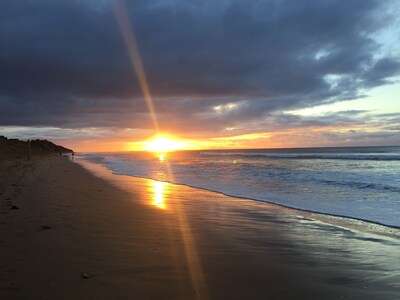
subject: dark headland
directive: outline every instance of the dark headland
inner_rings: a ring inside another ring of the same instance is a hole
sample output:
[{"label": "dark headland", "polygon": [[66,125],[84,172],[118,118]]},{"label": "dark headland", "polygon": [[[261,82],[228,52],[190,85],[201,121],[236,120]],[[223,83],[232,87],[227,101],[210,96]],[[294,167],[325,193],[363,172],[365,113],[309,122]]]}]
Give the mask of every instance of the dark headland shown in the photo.
[{"label": "dark headland", "polygon": [[24,159],[28,158],[28,155],[35,156],[45,155],[57,153],[72,153],[72,150],[59,145],[57,145],[47,140],[43,140],[37,139],[29,141],[24,141],[16,139],[10,139],[4,136],[0,136],[0,160],[9,159]]}]

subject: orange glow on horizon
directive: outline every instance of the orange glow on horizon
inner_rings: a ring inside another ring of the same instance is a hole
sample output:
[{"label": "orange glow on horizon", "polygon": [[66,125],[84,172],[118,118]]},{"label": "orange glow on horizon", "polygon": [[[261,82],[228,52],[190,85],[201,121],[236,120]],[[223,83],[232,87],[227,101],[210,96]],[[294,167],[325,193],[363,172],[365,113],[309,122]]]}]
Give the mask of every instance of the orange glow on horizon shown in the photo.
[{"label": "orange glow on horizon", "polygon": [[[379,129],[366,124],[362,124],[357,127],[351,126],[351,123],[338,126],[326,126],[322,127],[318,126],[288,129],[281,131],[258,133],[236,134],[232,131],[232,135],[220,137],[206,137],[195,139],[184,139],[168,134],[157,135],[150,139],[146,139],[143,133],[135,133],[131,132],[125,133],[118,138],[90,139],[80,139],[76,140],[68,139],[52,140],[56,143],[72,149],[76,152],[107,152],[130,151],[151,151],[158,154],[165,152],[179,150],[201,150],[246,149],[279,148],[322,147],[320,146],[333,146],[332,141],[326,133],[341,135],[348,138],[348,133],[352,130],[356,130],[367,133],[373,132]],[[157,143],[153,145],[153,141],[160,137],[173,141],[169,146],[156,147]],[[135,137],[136,134],[136,140],[131,140],[128,136]],[[149,143],[154,150],[146,148]],[[340,145],[345,146],[345,143],[341,143]],[[168,157],[165,154],[164,159]],[[347,140],[342,141],[347,142]]]}]

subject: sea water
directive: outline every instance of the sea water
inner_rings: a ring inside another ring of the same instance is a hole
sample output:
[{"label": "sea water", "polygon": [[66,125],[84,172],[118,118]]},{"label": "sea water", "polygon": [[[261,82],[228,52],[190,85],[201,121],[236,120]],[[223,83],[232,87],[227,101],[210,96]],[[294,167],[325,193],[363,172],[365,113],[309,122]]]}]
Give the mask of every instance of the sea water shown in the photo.
[{"label": "sea water", "polygon": [[348,147],[344,148],[266,149],[248,150],[180,151],[162,154],[142,152],[106,153],[92,153],[80,154],[86,159],[100,163],[118,174],[149,178],[159,181],[166,181],[219,192],[227,195],[269,202],[288,207],[327,214],[364,220],[395,227],[400,227],[400,147]]}]

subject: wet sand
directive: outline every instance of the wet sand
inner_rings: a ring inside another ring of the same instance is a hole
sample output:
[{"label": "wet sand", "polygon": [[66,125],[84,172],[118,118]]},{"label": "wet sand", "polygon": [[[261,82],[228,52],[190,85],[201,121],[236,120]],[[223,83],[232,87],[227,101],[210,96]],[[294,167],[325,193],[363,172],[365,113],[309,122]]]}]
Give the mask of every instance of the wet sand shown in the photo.
[{"label": "wet sand", "polygon": [[126,176],[114,175],[99,165],[81,161],[91,172],[65,157],[49,157],[30,161],[7,161],[0,164],[0,299],[400,299],[400,241],[396,230],[389,236],[373,234],[340,224],[330,224],[313,215],[254,201],[233,198],[193,188]]}]

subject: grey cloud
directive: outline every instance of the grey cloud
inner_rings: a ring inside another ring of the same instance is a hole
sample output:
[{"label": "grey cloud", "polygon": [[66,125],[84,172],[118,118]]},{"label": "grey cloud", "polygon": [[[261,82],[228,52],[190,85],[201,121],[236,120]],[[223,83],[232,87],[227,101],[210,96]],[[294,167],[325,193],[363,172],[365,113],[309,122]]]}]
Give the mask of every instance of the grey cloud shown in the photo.
[{"label": "grey cloud", "polygon": [[[400,60],[394,57],[374,58],[380,47],[371,37],[376,31],[391,24],[390,17],[375,19],[383,2],[375,0],[346,1],[342,0],[304,1],[145,1],[127,1],[128,10],[136,36],[161,126],[167,130],[189,129],[198,132],[222,132],[224,128],[249,123],[263,124],[281,111],[361,97],[361,90],[388,83],[389,78],[399,73]],[[151,128],[151,121],[112,9],[111,1],[82,1],[25,0],[21,1],[4,1],[0,3],[0,109],[0,125],[79,127],[110,127]],[[240,102],[239,108],[217,115],[212,107]],[[338,78],[335,84],[326,80],[327,75],[334,75]],[[326,119],[311,121],[320,124],[329,123]],[[300,125],[302,120],[291,121]],[[281,125],[286,118],[281,115]]]},{"label": "grey cloud", "polygon": [[364,76],[365,84],[368,86],[378,86],[389,82],[390,77],[394,76],[398,74],[400,70],[400,61],[392,58],[384,58],[379,60],[366,72]]},{"label": "grey cloud", "polygon": [[323,133],[324,136],[328,137],[332,141],[338,140],[343,141],[349,145],[355,146],[357,145],[361,146],[376,145],[380,145],[385,144],[388,139],[392,141],[393,145],[399,145],[398,137],[398,132],[373,132],[375,133],[359,131],[361,132],[334,133],[332,132]]},{"label": "grey cloud", "polygon": [[[390,126],[384,127],[385,130],[394,131],[400,131],[400,125],[392,125],[394,126]],[[398,139],[400,139],[399,137]]]}]

